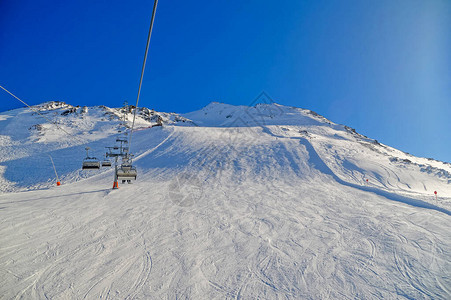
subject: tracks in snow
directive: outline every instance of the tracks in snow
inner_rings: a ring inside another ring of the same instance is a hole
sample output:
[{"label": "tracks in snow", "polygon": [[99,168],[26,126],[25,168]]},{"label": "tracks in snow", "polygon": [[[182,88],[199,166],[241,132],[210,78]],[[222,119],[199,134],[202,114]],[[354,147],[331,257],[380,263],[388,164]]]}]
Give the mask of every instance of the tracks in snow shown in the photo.
[{"label": "tracks in snow", "polygon": [[[144,153],[139,162],[143,168],[149,168],[142,181],[107,194],[97,186],[109,181],[83,182],[51,190],[0,196],[0,237],[0,293],[7,297],[44,298],[186,298],[231,299],[270,298],[308,298],[314,295],[326,299],[354,297],[446,298],[449,294],[451,245],[448,238],[449,216],[435,211],[393,204],[374,193],[329,181],[320,176],[301,177],[295,175],[310,171],[305,163],[314,153],[299,146],[299,141],[287,141],[264,137],[250,144],[245,134],[227,129],[214,129],[192,133],[187,129],[178,130],[150,153]],[[187,207],[176,205],[167,198],[171,177],[181,172],[196,173],[204,184],[202,198]],[[233,135],[233,143],[213,144],[216,137],[226,138]],[[155,163],[154,169],[145,164]]]}]

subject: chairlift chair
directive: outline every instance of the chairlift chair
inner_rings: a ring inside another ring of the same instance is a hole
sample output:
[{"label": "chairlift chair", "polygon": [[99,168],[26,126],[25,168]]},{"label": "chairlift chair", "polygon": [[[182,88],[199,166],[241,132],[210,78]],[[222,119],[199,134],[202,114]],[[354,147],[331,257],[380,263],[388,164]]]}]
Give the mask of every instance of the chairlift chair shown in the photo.
[{"label": "chairlift chair", "polygon": [[130,156],[127,155],[123,157],[122,162],[122,163],[119,168],[117,168],[116,172],[117,180],[122,180],[123,184],[126,180],[129,184],[132,180],[136,180],[137,176],[137,172],[136,167],[133,166],[130,159]]},{"label": "chairlift chair", "polygon": [[111,167],[112,165],[111,161],[105,158],[101,163],[101,166],[104,167]]},{"label": "chairlift chair", "polygon": [[89,147],[85,148],[88,156],[83,160],[82,166],[82,170],[92,169],[97,170],[95,169],[100,169],[100,162],[97,158],[93,157],[89,157],[89,156],[88,152],[90,148]]},{"label": "chairlift chair", "polygon": [[133,166],[129,163],[124,163],[119,167],[118,168],[116,173],[118,181],[119,180],[122,180],[124,183],[125,181],[129,182],[132,180],[136,180],[137,176],[137,172],[136,167]]},{"label": "chairlift chair", "polygon": [[98,159],[94,157],[86,157],[83,161],[82,168],[83,170],[88,169],[100,169],[100,163]]}]

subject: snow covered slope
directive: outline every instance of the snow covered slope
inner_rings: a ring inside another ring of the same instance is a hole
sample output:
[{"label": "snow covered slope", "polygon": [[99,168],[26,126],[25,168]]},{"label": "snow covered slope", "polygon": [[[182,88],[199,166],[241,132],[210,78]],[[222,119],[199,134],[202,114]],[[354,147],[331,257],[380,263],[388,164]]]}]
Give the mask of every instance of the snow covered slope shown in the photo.
[{"label": "snow covered slope", "polygon": [[[198,111],[181,116],[160,113],[166,121],[163,127],[149,127],[153,123],[144,117],[139,120],[141,129],[134,134],[132,150],[136,155],[134,162],[138,169],[138,180],[132,185],[121,185],[119,190],[111,190],[113,174],[111,169],[82,173],[79,169],[87,145],[100,154],[116,138],[120,115],[119,110],[102,107],[82,109],[53,103],[41,107],[41,111],[50,116],[75,137],[66,135],[26,109],[0,113],[2,192],[0,196],[0,293],[4,298],[63,299],[74,298],[147,299],[176,298],[205,299],[348,299],[352,298],[449,299],[451,295],[451,225],[451,164],[412,156],[358,134],[350,128],[336,124],[308,110],[272,104],[264,104],[251,107],[213,103]],[[47,154],[51,154],[62,177],[63,186],[54,187],[53,171]]]},{"label": "snow covered slope", "polygon": [[[277,139],[295,140],[316,152],[315,156],[321,159],[322,171],[335,176],[339,179],[350,184],[363,185],[397,193],[414,195],[421,194],[431,196],[435,190],[440,195],[451,196],[451,164],[438,161],[431,159],[419,158],[382,144],[377,141],[358,134],[354,129],[342,125],[338,125],[311,111],[293,107],[288,107],[276,104],[261,104],[254,107],[235,106],[219,103],[212,103],[199,111],[184,115],[201,126],[238,127],[262,127],[263,132]],[[259,135],[253,138],[258,139]]]},{"label": "snow covered slope", "polygon": [[[84,172],[80,171],[82,159],[86,156],[85,146],[92,148],[90,155],[102,159],[106,150],[105,147],[114,145],[115,138],[126,129],[130,127],[133,119],[133,107],[109,108],[104,106],[92,107],[75,107],[63,102],[48,102],[33,107],[33,111],[27,108],[12,110],[0,114],[0,192],[21,191],[52,186],[55,182],[55,177],[49,154],[53,157],[58,172],[62,180],[67,183],[91,176],[94,172]],[[162,113],[140,107],[134,124],[137,131],[155,126],[159,117],[163,124],[181,124],[188,125],[192,122],[174,113]]]}]

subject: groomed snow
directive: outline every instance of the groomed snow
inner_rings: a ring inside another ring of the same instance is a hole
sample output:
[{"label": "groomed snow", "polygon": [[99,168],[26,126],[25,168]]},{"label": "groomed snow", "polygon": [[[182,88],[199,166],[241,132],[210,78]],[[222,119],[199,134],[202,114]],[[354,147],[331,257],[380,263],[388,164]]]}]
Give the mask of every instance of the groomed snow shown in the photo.
[{"label": "groomed snow", "polygon": [[[186,299],[374,299],[387,298],[410,299],[449,299],[451,295],[451,180],[451,166],[447,163],[414,157],[355,133],[352,129],[331,122],[309,111],[273,104],[247,108],[214,103],[201,110],[182,116],[172,115],[162,127],[147,128],[153,123],[142,118],[141,129],[134,134],[132,150],[136,155],[134,162],[138,169],[138,180],[132,184],[120,184],[120,190],[112,190],[113,171],[109,169],[82,173],[79,169],[86,145],[98,153],[113,142],[117,134],[118,118],[102,120],[106,108],[89,108],[84,116],[61,116],[61,107],[42,108],[50,113],[77,136],[85,136],[89,143],[84,144],[49,128],[38,133],[27,128],[37,124],[49,124],[26,110],[11,111],[0,114],[0,150],[4,159],[0,164],[2,191],[0,195],[0,295],[6,299],[98,299]],[[52,168],[47,154],[51,154],[64,184],[56,188]]]}]

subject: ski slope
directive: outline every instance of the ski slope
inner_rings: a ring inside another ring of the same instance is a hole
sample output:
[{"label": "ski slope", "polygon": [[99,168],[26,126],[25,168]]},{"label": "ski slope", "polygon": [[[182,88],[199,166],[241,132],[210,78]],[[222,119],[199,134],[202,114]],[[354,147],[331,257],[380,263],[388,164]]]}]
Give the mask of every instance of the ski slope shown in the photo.
[{"label": "ski slope", "polygon": [[[120,189],[112,190],[113,171],[109,168],[82,173],[79,169],[86,144],[99,153],[117,137],[117,117],[103,120],[105,108],[88,108],[85,117],[61,115],[63,107],[42,108],[78,136],[87,136],[87,144],[50,129],[39,134],[27,128],[12,130],[13,123],[50,125],[24,109],[0,114],[2,186],[0,197],[0,295],[6,299],[339,299],[374,299],[387,298],[410,299],[449,299],[451,295],[451,166],[447,163],[412,156],[358,134],[350,128],[336,124],[310,111],[273,104],[250,107],[213,103],[198,111],[181,116],[174,114],[165,120],[165,126],[148,128],[153,123],[142,118],[141,129],[134,134],[132,150],[136,155],[134,162],[138,169],[138,180],[132,184],[120,184]],[[64,184],[57,188],[47,154],[51,154]],[[432,191],[438,191],[437,201]]]}]

